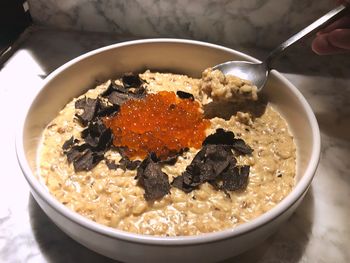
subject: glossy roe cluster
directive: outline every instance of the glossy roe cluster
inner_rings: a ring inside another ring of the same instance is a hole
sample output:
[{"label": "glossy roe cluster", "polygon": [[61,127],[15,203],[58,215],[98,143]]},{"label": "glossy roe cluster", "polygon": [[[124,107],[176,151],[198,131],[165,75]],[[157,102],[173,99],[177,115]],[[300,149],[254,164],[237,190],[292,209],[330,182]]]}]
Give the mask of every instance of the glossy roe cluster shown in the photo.
[{"label": "glossy roe cluster", "polygon": [[126,154],[130,159],[141,158],[145,158],[149,153],[154,152],[158,158],[163,160],[174,155],[182,149],[189,147],[200,148],[206,136],[205,131],[209,126],[209,120],[204,119],[203,115],[200,111],[200,104],[194,100],[188,99],[180,99],[172,92],[162,91],[156,94],[148,94],[144,99],[136,100],[129,100],[122,105],[118,114],[111,118],[104,119],[106,126],[112,129],[114,136],[113,144],[118,147],[126,147]]}]

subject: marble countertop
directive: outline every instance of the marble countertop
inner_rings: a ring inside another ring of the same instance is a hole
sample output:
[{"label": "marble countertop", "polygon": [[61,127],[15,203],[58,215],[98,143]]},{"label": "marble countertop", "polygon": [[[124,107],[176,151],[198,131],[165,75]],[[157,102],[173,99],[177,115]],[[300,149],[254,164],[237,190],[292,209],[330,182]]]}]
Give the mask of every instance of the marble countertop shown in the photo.
[{"label": "marble countertop", "polygon": [[337,1],[323,0],[283,0],[279,1],[271,0],[230,1],[224,0],[193,0],[189,1],[177,0],[88,0],[67,0],[63,1],[47,0],[28,0],[29,9],[33,20],[37,24],[56,28],[95,32],[113,32],[119,34],[128,34],[136,36],[171,37],[196,39],[209,42],[219,42],[225,45],[247,45],[251,44],[270,48],[279,43],[281,39],[285,39],[333,8]]},{"label": "marble countertop", "polygon": [[[280,230],[259,246],[237,257],[224,262],[350,262],[350,171],[350,103],[350,54],[330,57],[318,57],[308,50],[299,50],[296,46],[284,57],[279,60],[276,66],[290,81],[296,85],[307,99],[314,111],[320,125],[322,140],[322,156],[316,176],[306,197],[295,213]],[[30,98],[30,91],[38,89],[43,79],[52,71],[67,61],[87,51],[106,45],[130,39],[116,34],[68,32],[32,27],[24,34],[9,53],[9,57],[0,70],[0,114],[2,123],[0,133],[0,153],[2,168],[0,190],[0,262],[114,262],[89,250],[74,241],[57,228],[43,212],[30,194],[28,186],[17,163],[14,147],[14,138],[18,109],[14,109],[13,103],[20,105]],[[236,47],[235,48],[261,58],[268,53],[264,50],[254,48]]]}]

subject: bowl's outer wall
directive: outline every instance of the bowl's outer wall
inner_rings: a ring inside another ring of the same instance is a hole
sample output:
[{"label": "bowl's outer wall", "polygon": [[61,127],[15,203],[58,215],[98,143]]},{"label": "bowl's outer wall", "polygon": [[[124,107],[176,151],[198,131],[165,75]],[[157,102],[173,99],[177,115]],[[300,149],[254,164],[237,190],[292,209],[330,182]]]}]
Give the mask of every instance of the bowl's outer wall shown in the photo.
[{"label": "bowl's outer wall", "polygon": [[[255,245],[263,240],[277,229],[278,225],[291,215],[302,199],[305,192],[286,210],[275,219],[258,228],[239,236],[206,244],[201,244],[181,246],[177,245],[170,246],[143,244],[110,237],[83,227],[62,214],[45,200],[41,191],[47,191],[41,186],[33,185],[32,175],[35,174],[37,147],[43,129],[71,99],[83,93],[86,89],[94,87],[97,81],[102,81],[120,76],[122,73],[131,71],[136,72],[147,69],[187,74],[198,78],[205,68],[230,60],[252,60],[251,58],[239,53],[225,49],[202,45],[197,42],[165,42],[137,42],[129,45],[106,48],[96,52],[70,63],[54,73],[35,99],[26,117],[23,132],[23,146],[27,161],[33,173],[25,175],[30,184],[32,192],[39,204],[52,220],[66,233],[89,248],[105,255],[122,261],[183,262],[208,262],[220,260],[237,254]],[[304,174],[311,157],[313,138],[310,123],[306,115],[304,106],[291,90],[286,87],[286,80],[280,78],[277,73],[272,73],[264,92],[287,120],[295,138],[297,146],[303,144],[303,147],[298,147],[298,178]]]}]

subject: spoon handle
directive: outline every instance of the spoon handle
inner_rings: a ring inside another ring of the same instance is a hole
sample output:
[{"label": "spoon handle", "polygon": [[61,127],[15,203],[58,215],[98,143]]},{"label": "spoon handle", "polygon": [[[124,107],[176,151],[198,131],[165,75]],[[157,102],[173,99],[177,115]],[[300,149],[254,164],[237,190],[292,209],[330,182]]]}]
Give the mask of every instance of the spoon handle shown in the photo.
[{"label": "spoon handle", "polygon": [[331,23],[341,16],[347,11],[347,7],[343,5],[340,5],[330,11],[326,14],[318,19],[314,22],[282,43],[273,50],[268,56],[265,61],[266,64],[269,69],[271,68],[270,66],[273,60],[282,52],[287,48],[301,39],[310,34]]}]

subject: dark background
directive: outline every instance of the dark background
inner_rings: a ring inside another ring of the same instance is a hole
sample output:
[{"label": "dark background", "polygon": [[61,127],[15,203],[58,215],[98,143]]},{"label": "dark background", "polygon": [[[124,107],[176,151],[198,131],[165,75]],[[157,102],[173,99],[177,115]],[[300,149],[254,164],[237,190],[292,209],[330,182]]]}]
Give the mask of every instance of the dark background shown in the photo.
[{"label": "dark background", "polygon": [[26,5],[26,0],[0,0],[0,55],[4,53],[11,44],[24,30],[27,27],[32,23],[32,20],[29,11],[25,11],[24,5]]}]

